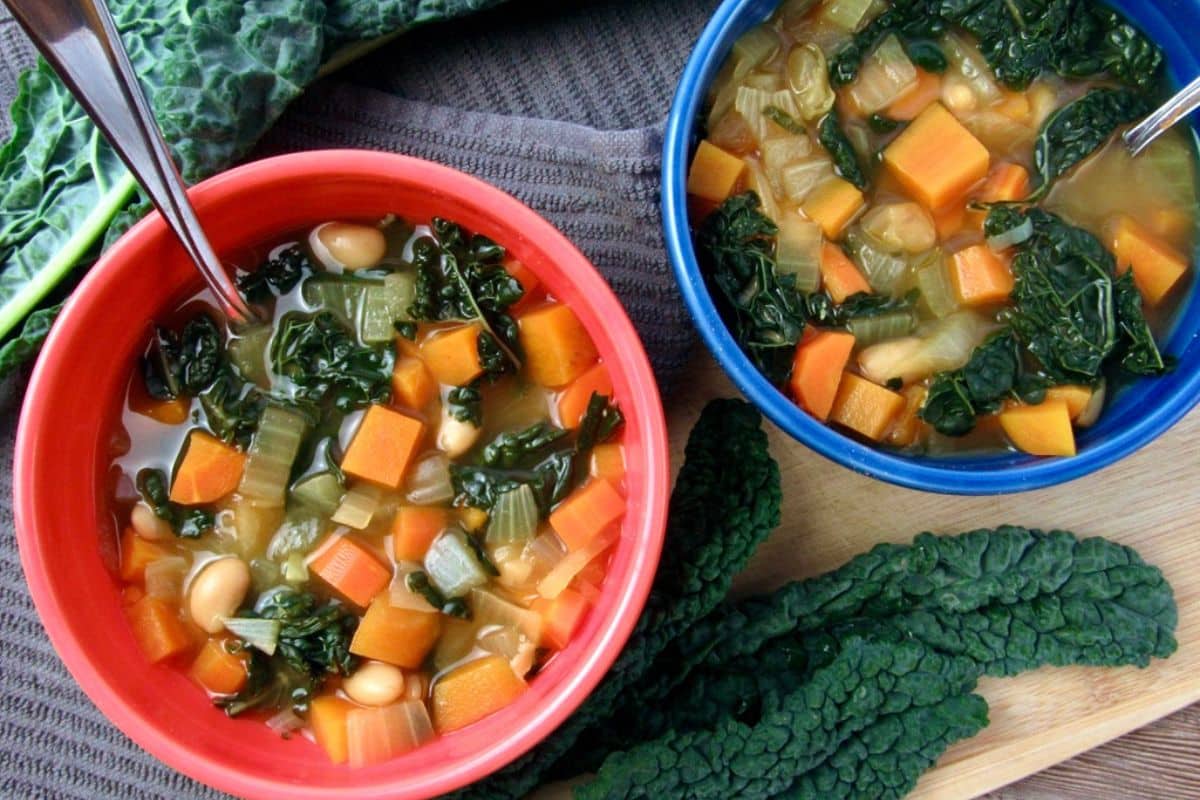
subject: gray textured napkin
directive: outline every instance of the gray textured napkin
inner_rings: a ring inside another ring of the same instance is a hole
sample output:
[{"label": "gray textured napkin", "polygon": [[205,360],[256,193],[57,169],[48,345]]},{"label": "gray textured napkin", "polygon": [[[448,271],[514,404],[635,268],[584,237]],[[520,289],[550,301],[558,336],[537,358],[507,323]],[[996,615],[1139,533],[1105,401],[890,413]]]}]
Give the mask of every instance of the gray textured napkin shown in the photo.
[{"label": "gray textured napkin", "polygon": [[[505,188],[545,215],[579,245],[607,277],[638,325],[661,379],[682,365],[692,341],[690,326],[669,274],[661,242],[657,196],[661,124],[683,61],[716,0],[564,3],[540,0],[512,3],[479,16],[429,28],[401,39],[310,91],[287,114],[255,155],[322,147],[365,147],[413,154],[457,167]],[[12,386],[0,393],[0,798],[123,798],[213,798],[222,796],[165,767],[124,737],[86,699],[55,656],[29,600],[15,546],[11,505],[11,468],[16,405]],[[32,63],[31,49],[0,8],[0,107],[12,103],[17,72]],[[7,137],[7,115],[2,115],[0,137]]]}]

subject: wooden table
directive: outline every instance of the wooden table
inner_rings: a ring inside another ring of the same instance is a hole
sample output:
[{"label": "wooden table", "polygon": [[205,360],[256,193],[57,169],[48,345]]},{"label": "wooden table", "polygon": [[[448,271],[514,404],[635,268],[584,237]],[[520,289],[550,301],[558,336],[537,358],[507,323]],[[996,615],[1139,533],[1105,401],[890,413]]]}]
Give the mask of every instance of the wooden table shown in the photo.
[{"label": "wooden table", "polygon": [[[926,529],[949,533],[1008,522],[1041,527],[1059,527],[1128,542],[1165,514],[1192,520],[1172,536],[1191,536],[1195,552],[1200,553],[1200,493],[1195,489],[1200,475],[1200,411],[1196,411],[1149,447],[1094,476],[1049,490],[1006,497],[965,498],[936,496],[888,486],[855,474],[810,451],[767,422],[773,456],[780,462],[784,482],[783,525],[765,544],[734,586],[737,593],[767,590],[793,578],[835,566],[861,549],[859,542],[848,542],[840,531],[872,531],[874,536],[902,540]],[[1183,800],[1200,798],[1200,704],[1088,752],[1083,752],[1200,698],[1200,681],[1172,676],[1172,681],[1187,683],[1187,699],[1176,702],[1158,700],[1137,718],[1128,714],[1110,727],[1090,725],[1076,736],[1058,737],[1048,753],[1035,754],[1030,763],[1042,762],[1013,775],[1018,778],[1040,768],[1045,770],[986,796],[991,800]],[[706,352],[700,348],[667,406],[674,463],[678,468],[687,434],[707,399],[739,394]],[[936,797],[971,797],[967,782],[941,787]],[[1196,630],[1195,618],[1182,614],[1181,629],[1190,621],[1189,635]],[[1196,642],[1185,642],[1180,649],[1194,658]],[[1179,577],[1168,572],[1180,596]],[[952,750],[944,760],[953,760],[959,751]],[[1193,568],[1200,571],[1200,554]],[[1110,493],[1108,487],[1126,487]]]}]

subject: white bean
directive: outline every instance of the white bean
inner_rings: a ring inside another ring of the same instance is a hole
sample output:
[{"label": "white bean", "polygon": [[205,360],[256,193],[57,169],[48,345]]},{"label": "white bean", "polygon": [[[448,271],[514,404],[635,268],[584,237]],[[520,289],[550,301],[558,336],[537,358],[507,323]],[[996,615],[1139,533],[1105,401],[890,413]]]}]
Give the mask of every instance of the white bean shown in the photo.
[{"label": "white bean", "polygon": [[437,439],[437,447],[452,458],[462,455],[473,446],[480,434],[480,428],[469,422],[460,420],[455,417],[447,410],[443,408]]},{"label": "white bean", "polygon": [[372,267],[379,263],[386,251],[386,240],[383,234],[378,228],[350,223],[334,222],[321,225],[317,231],[317,237],[324,246],[330,257],[347,269],[354,270]]},{"label": "white bean", "polygon": [[173,531],[170,524],[161,518],[144,502],[139,502],[132,510],[130,516],[131,525],[138,536],[149,541],[161,541],[173,538]]},{"label": "white bean", "polygon": [[370,706],[382,706],[391,704],[403,696],[406,688],[406,678],[399,668],[383,662],[369,661],[360,666],[354,673],[343,681],[342,687],[348,696],[357,703]]},{"label": "white bean", "polygon": [[207,564],[192,580],[188,593],[188,610],[194,622],[211,635],[223,630],[223,619],[233,615],[241,605],[251,584],[251,571],[247,564],[238,557],[222,557]]}]

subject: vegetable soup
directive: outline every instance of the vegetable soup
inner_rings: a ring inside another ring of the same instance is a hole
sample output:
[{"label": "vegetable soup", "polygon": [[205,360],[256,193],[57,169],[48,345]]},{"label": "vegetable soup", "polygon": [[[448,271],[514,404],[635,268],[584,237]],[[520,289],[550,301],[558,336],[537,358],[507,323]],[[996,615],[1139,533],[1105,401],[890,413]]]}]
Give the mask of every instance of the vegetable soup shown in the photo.
[{"label": "vegetable soup", "polygon": [[569,643],[598,597],[625,510],[621,418],[607,369],[572,309],[548,296],[535,275],[495,243],[442,219],[418,227],[391,216],[375,223],[332,221],[288,237],[250,257],[260,268],[239,274],[237,288],[267,321],[235,329],[199,294],[158,327],[130,384],[121,420],[125,436],[113,467],[113,501],[122,534],[120,568],[127,616],[147,658],[182,668],[228,714],[254,716],[285,736],[301,730],[322,746],[331,760],[359,766],[384,760],[470,724],[513,702],[549,657]]},{"label": "vegetable soup", "polygon": [[913,452],[935,453],[1012,448],[1042,456],[1073,456],[1076,430],[1096,423],[1109,396],[1130,379],[1164,374],[1172,365],[1158,345],[1190,281],[1196,224],[1195,151],[1189,134],[1173,129],[1136,160],[1127,153],[1119,135],[1166,96],[1161,51],[1115,12],[1100,4],[1055,2],[1019,9],[1012,3],[952,4],[907,0],[792,0],[736,42],[709,95],[707,119],[688,174],[689,203],[700,260],[733,334],[761,372],[808,413],[864,441]]}]

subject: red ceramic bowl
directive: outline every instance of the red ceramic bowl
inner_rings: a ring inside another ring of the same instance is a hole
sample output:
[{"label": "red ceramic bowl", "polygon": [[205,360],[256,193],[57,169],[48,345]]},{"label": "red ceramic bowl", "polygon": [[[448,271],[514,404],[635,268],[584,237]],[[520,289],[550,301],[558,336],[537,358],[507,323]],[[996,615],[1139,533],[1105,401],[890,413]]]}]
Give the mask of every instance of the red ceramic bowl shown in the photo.
[{"label": "red ceramic bowl", "polygon": [[647,597],[661,549],[667,508],[668,456],[662,407],[644,350],[620,303],[588,260],[547,222],[510,195],[455,170],[416,159],[364,151],[326,151],[285,156],[252,163],[207,180],[190,194],[218,253],[231,253],[318,221],[396,213],[408,219],[450,218],[499,242],[536,273],[553,294],[570,305],[591,334],[611,372],[617,401],[628,419],[624,435],[630,510],[599,601],[569,646],[553,658],[520,699],[486,719],[386,763],[356,770],[331,764],[317,746],[301,737],[283,741],[257,721],[228,719],[177,669],[149,664],[141,654],[121,610],[116,565],[116,530],[105,500],[106,472],[123,391],[154,321],[200,287],[186,255],[156,214],[136,226],[112,247],[78,287],[51,332],[29,385],[19,426],[14,474],[16,522],[22,563],[37,610],[62,660],[93,702],[129,737],[173,768],[222,790],[251,798],[423,798],[446,792],[481,778],[523,754],[560,724],[597,684],[626,641]]}]

